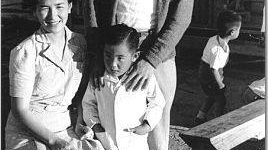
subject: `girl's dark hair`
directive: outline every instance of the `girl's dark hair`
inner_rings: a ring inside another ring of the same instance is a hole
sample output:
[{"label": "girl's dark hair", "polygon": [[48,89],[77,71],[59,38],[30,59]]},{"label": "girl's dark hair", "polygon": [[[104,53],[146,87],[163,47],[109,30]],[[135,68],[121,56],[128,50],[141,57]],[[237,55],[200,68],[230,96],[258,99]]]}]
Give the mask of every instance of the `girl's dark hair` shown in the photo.
[{"label": "girl's dark hair", "polygon": [[240,15],[233,11],[229,10],[225,10],[221,12],[218,16],[217,21],[217,25],[218,33],[220,37],[224,37],[228,36],[234,27],[238,27],[240,22],[242,22],[242,19]]},{"label": "girl's dark hair", "polygon": [[104,44],[113,45],[118,45],[124,42],[128,45],[130,50],[133,52],[134,52],[138,49],[139,45],[139,39],[140,35],[137,31],[137,30],[124,24],[119,24],[115,25],[108,27],[103,30],[103,34]]},{"label": "girl's dark hair", "polygon": [[[32,10],[33,11],[35,11],[37,5],[39,1],[40,0],[23,0],[22,4],[23,8],[28,8]],[[68,0],[68,3],[72,3],[74,1],[72,0]]]}]

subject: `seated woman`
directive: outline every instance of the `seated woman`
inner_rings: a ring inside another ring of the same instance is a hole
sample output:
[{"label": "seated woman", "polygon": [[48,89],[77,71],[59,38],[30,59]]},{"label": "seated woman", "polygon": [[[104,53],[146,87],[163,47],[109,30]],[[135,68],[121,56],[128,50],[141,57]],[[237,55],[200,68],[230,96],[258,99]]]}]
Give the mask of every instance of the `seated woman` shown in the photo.
[{"label": "seated woman", "polygon": [[[95,145],[92,145],[85,140],[80,140],[72,128],[68,107],[71,103],[73,98],[77,91],[82,77],[83,61],[83,53],[86,48],[86,43],[84,38],[80,35],[71,31],[65,26],[72,6],[71,0],[33,0],[30,2],[33,7],[33,11],[38,20],[41,25],[39,30],[22,42],[11,51],[9,67],[11,105],[11,107],[5,131],[6,131],[6,149],[35,150],[45,150],[49,149],[54,150],[62,149],[75,150],[90,150],[103,149],[100,143],[92,139]],[[77,131],[82,120],[82,116],[79,115],[77,121]]]}]

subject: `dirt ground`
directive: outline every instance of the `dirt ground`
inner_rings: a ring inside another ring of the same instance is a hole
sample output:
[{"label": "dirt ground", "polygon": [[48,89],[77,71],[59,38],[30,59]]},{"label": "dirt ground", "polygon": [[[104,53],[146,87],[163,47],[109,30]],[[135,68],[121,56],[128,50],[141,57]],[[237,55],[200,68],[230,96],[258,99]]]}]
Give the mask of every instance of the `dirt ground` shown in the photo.
[{"label": "dirt ground", "polygon": [[[177,125],[190,128],[193,127],[193,120],[205,96],[201,90],[197,77],[197,69],[202,50],[198,49],[181,49],[177,51],[176,63],[177,65],[177,75],[178,77],[176,94],[174,100],[171,112],[171,125]],[[225,70],[225,82],[227,86],[227,101],[226,112],[228,112],[243,106],[248,103],[241,98],[245,90],[252,81],[263,78],[265,75],[265,63],[263,57],[255,57],[236,54],[232,53],[230,57],[230,62]],[[8,91],[9,87],[8,78],[8,69],[9,51],[30,34],[37,28],[37,24],[25,20],[20,18],[4,19],[2,17],[1,31],[2,29],[1,43],[1,83],[2,86],[1,91],[1,108],[2,132],[4,128],[10,105]],[[264,149],[264,140],[260,141],[248,141],[237,147],[234,149],[260,150]],[[215,118],[212,110],[209,115],[209,119]],[[178,149],[191,149],[182,143],[183,147]],[[3,138],[3,131],[2,133],[2,140]]]}]

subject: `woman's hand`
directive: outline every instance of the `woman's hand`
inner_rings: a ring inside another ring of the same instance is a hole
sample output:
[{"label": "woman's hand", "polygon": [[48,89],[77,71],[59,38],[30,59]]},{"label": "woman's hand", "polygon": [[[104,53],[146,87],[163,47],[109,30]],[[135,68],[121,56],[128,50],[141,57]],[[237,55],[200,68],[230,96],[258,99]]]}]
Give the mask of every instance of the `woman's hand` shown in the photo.
[{"label": "woman's hand", "polygon": [[135,64],[133,66],[129,71],[130,72],[126,74],[128,75],[122,79],[122,84],[125,85],[126,85],[126,90],[128,91],[130,90],[135,91],[141,88],[142,90],[146,88],[148,85],[150,78],[154,72],[155,69],[154,68],[150,63],[142,59]]}]

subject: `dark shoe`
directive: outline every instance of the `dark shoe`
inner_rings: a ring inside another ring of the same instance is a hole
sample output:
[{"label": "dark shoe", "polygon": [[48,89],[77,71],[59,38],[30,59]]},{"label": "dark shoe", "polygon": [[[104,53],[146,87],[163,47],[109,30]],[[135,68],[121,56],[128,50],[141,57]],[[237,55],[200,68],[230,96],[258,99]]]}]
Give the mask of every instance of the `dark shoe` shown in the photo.
[{"label": "dark shoe", "polygon": [[196,117],[194,120],[194,126],[197,126],[206,122],[208,120],[205,118],[200,118]]}]

